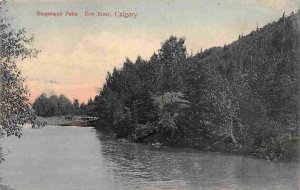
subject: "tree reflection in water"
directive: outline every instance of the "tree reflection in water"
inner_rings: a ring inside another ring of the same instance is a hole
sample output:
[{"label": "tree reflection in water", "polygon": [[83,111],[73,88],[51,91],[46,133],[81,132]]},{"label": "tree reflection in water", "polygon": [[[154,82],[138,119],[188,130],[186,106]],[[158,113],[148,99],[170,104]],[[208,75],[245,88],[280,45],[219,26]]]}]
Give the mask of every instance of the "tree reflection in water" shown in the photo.
[{"label": "tree reflection in water", "polygon": [[164,147],[156,147],[140,144],[125,142],[119,142],[98,133],[98,137],[101,142],[101,151],[106,163],[107,167],[111,169],[118,180],[121,180],[125,186],[131,186],[134,184],[139,187],[159,187],[186,188],[190,189],[201,188],[230,188],[255,189],[259,188],[286,189],[298,189],[298,167],[296,163],[275,163],[264,160],[251,158],[242,156],[227,155],[216,153],[202,152],[189,149],[179,149]]},{"label": "tree reflection in water", "polygon": [[[97,130],[90,128],[47,126],[40,129],[24,129],[24,135],[22,139],[13,138],[1,139],[0,143],[12,152],[6,156],[6,161],[0,165],[1,176],[3,179],[0,183],[9,185],[9,187],[17,189],[62,189],[66,190],[85,189],[123,189],[220,189],[298,189],[298,173],[299,167],[298,163],[276,163],[247,157],[197,151],[189,149],[177,149],[165,147],[156,147],[126,142],[120,142],[95,132]],[[5,185],[1,185],[0,189],[4,189]]]}]

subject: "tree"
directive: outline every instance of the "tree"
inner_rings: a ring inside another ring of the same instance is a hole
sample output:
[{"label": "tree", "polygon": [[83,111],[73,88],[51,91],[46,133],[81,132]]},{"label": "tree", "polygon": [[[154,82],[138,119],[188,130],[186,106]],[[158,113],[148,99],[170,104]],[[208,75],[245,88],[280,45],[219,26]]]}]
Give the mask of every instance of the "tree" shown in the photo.
[{"label": "tree", "polygon": [[73,100],[73,109],[75,114],[78,114],[80,106],[79,100],[75,98]]},{"label": "tree", "polygon": [[58,98],[58,115],[66,115],[72,112],[72,104],[70,100],[64,95],[60,95]]},{"label": "tree", "polygon": [[72,105],[71,101],[64,95],[63,94],[59,96],[53,95],[48,98],[46,94],[42,93],[35,101],[33,104],[33,108],[37,115],[40,116],[44,117],[63,116],[69,114],[73,114],[74,110],[74,106],[77,107],[77,112],[82,111],[84,110],[79,110],[78,103],[79,105],[78,99],[76,102],[75,100],[75,105]]},{"label": "tree", "polygon": [[59,113],[59,106],[58,97],[55,95],[51,96],[49,98],[49,107],[50,105],[49,110],[49,112],[51,116],[57,116],[59,115],[58,111]]},{"label": "tree", "polygon": [[[28,47],[30,45],[35,41],[33,37],[28,38],[26,35],[26,31],[24,28],[17,31],[13,29],[9,23],[9,19],[5,18],[1,18],[0,23],[0,41],[1,39],[0,48],[0,75],[1,79],[0,96],[0,116],[1,134],[12,135],[20,137],[21,133],[21,126],[28,122],[32,124],[32,127],[42,126],[43,124],[38,121],[37,117],[31,108],[28,97],[29,92],[25,84],[25,78],[21,76],[21,71],[17,68],[16,60],[36,57],[39,51]],[[7,13],[6,6],[6,1],[0,1],[0,13],[1,17]]]},{"label": "tree", "polygon": [[229,137],[235,145],[238,145],[238,139],[236,134],[239,130],[243,130],[243,125],[240,118],[240,111],[241,111],[240,107],[243,101],[246,101],[249,96],[250,91],[249,86],[245,78],[247,78],[243,74],[238,72],[235,75],[232,80],[228,80],[226,77],[222,76],[218,73],[211,74],[211,81],[210,85],[213,89],[206,94],[207,100],[212,102],[212,104],[215,108],[220,118],[220,122],[214,124],[218,127],[213,131],[216,132],[218,136],[225,137],[225,138]]},{"label": "tree", "polygon": [[38,116],[46,117],[49,116],[49,109],[50,107],[48,99],[45,93],[42,93],[35,101],[33,104],[33,108]]},{"label": "tree", "polygon": [[180,91],[184,87],[182,77],[182,72],[184,68],[184,62],[186,58],[187,54],[185,44],[184,46],[185,40],[186,39],[182,38],[177,39],[177,37],[173,36],[170,37],[170,38],[165,41],[162,45],[161,49],[158,50],[158,58],[159,70],[158,74],[161,75],[159,80],[163,81],[160,88],[161,91],[164,92]]},{"label": "tree", "polygon": [[177,119],[180,115],[182,112],[182,108],[187,108],[189,103],[190,102],[184,99],[184,95],[180,92],[167,92],[160,96],[157,96],[153,97],[154,101],[154,103],[158,108],[158,122],[159,130],[158,132],[163,134],[165,138],[170,139],[174,138],[175,134],[175,130],[176,131],[178,127],[177,123]]}]

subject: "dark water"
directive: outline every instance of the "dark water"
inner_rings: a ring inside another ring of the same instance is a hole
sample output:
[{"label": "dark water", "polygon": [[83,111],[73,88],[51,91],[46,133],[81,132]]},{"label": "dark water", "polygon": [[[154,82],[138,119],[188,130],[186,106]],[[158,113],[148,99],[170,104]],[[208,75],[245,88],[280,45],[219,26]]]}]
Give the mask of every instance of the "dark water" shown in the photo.
[{"label": "dark water", "polygon": [[105,189],[111,190],[116,189],[232,189],[299,189],[299,163],[270,163],[264,160],[213,153],[203,153],[190,150],[163,148],[157,148],[144,145],[110,140],[98,134],[93,128],[63,127],[48,126],[42,129],[24,129],[24,135],[21,139],[13,138],[6,138],[0,139],[1,144],[5,152],[12,151],[6,155],[6,161],[0,164],[0,171],[1,183],[15,189],[26,190],[54,190],[88,189],[92,190]]}]

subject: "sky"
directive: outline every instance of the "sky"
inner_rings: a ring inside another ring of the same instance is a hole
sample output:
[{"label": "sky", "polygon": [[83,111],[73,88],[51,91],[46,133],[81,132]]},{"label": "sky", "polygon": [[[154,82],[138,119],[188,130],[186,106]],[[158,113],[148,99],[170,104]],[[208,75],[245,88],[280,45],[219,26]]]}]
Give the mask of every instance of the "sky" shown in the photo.
[{"label": "sky", "polygon": [[[162,42],[172,35],[179,37],[185,37],[187,49],[189,53],[216,46],[222,46],[237,40],[239,34],[248,34],[257,27],[262,27],[266,24],[278,20],[285,12],[288,16],[292,11],[296,12],[300,7],[300,0],[118,0],[87,0],[83,1],[69,0],[14,0],[9,6],[9,15],[13,17],[12,24],[13,28],[25,28],[29,36],[33,35],[36,40],[32,47],[42,50],[36,59],[28,59],[18,62],[19,67],[26,78],[26,82],[31,94],[30,99],[32,103],[43,91],[49,95],[55,95],[65,94],[69,99],[78,98],[80,102],[85,102],[96,95],[103,85],[108,71],[112,71],[114,67],[121,68],[126,57],[134,61],[138,55],[145,59],[149,59],[151,55],[159,49]],[[112,17],[90,17],[84,16],[85,11],[92,12],[110,12]],[[36,11],[45,12],[62,12],[63,16],[55,17],[38,16]],[[136,18],[115,17],[115,13],[119,14],[123,12],[137,14]],[[79,16],[64,16],[66,12],[77,12]]]}]

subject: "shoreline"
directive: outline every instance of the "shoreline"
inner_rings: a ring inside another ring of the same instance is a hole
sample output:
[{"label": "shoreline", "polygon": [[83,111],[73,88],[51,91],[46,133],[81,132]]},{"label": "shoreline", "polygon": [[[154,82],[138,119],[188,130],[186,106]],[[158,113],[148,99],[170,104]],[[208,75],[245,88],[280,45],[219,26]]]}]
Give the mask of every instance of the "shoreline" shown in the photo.
[{"label": "shoreline", "polygon": [[215,146],[207,146],[206,142],[201,145],[197,144],[198,145],[181,145],[183,146],[174,145],[166,143],[159,143],[155,141],[137,142],[124,138],[117,138],[115,134],[107,133],[98,129],[95,127],[93,127],[97,130],[95,131],[100,133],[104,136],[108,138],[119,142],[120,143],[126,142],[145,145],[148,146],[159,148],[169,148],[181,150],[188,150],[197,151],[205,153],[219,153],[225,155],[239,156],[243,156],[249,158],[259,159],[269,161],[267,162],[280,163],[299,163],[299,161],[298,157],[290,159],[271,158],[267,157],[261,152],[252,150],[248,147],[245,146],[235,147],[231,144],[223,144]]},{"label": "shoreline", "polygon": [[65,116],[56,116],[54,117],[39,117],[39,119],[41,122],[45,122],[47,126],[48,125],[65,126],[70,126],[87,127],[92,127],[92,125],[90,121],[84,120],[82,116],[75,116],[71,119],[66,119]]},{"label": "shoreline", "polygon": [[299,159],[295,158],[291,159],[284,159],[272,158],[266,157],[263,153],[258,150],[252,150],[248,147],[245,146],[241,147],[235,147],[231,144],[221,144],[219,143],[215,145],[208,146],[207,142],[202,144],[195,144],[193,145],[189,143],[182,143],[185,145],[178,145],[178,143],[174,144],[174,145],[166,143],[158,143],[149,139],[143,142],[136,142],[129,139],[123,138],[117,138],[115,135],[107,133],[94,126],[92,122],[83,120],[83,116],[74,116],[72,120],[66,119],[65,116],[57,116],[55,117],[39,117],[40,121],[46,122],[46,125],[52,125],[65,127],[69,126],[84,127],[93,127],[99,132],[106,136],[115,140],[119,142],[128,142],[147,145],[147,146],[158,147],[168,147],[178,149],[191,149],[196,151],[207,152],[212,152],[221,153],[227,155],[238,155],[243,156],[275,162],[299,162]]}]

